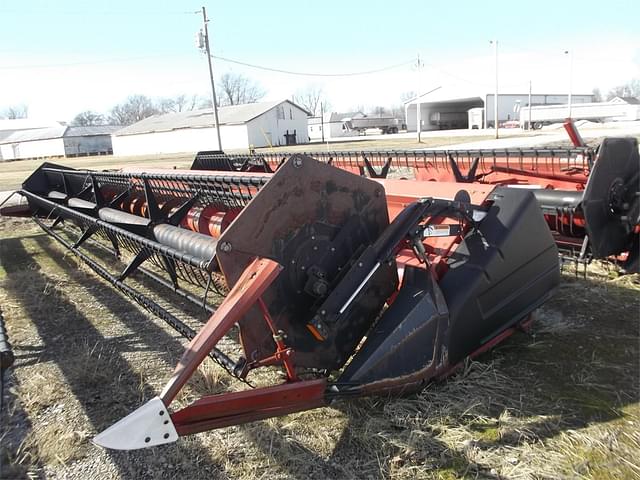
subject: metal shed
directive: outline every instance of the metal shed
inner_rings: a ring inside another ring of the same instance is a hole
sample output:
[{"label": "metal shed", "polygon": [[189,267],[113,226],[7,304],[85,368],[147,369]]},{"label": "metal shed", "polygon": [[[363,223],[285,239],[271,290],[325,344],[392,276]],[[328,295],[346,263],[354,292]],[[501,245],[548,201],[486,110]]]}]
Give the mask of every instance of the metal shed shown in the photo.
[{"label": "metal shed", "polygon": [[112,154],[111,134],[122,127],[118,126],[98,126],[80,127],[59,125],[51,127],[14,131],[0,138],[0,159],[7,160],[34,158],[65,157],[104,154]]}]

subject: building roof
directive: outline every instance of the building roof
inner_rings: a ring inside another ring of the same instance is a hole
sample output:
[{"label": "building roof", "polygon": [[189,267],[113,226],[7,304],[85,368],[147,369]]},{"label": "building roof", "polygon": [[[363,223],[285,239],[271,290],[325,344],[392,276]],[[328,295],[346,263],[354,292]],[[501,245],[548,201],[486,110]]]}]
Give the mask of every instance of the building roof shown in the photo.
[{"label": "building roof", "polygon": [[52,120],[47,120],[27,118],[23,118],[21,119],[0,119],[0,132],[7,131],[12,131],[52,127],[63,125],[63,123]]},{"label": "building roof", "polygon": [[[442,102],[451,103],[475,101],[480,101],[484,102],[487,97],[493,97],[496,92],[468,85],[463,86],[452,84],[449,85],[426,89],[425,92],[404,102],[405,106],[409,104],[423,103],[438,103]],[[506,96],[527,96],[528,92],[523,92],[520,88],[510,87],[500,88],[499,97]],[[567,96],[567,92],[558,93],[540,92],[534,91],[532,96]],[[592,97],[592,93],[572,93],[573,97]]]},{"label": "building roof", "polygon": [[[123,128],[115,133],[116,136],[130,135],[157,132],[161,132],[189,128],[203,128],[212,127],[214,123],[212,108],[203,109],[183,112],[154,115],[129,126]],[[244,124],[283,103],[288,103],[308,114],[306,110],[288,100],[280,101],[265,102],[228,106],[218,108],[219,125],[239,125]]]},{"label": "building roof", "polygon": [[619,96],[614,98],[610,101],[615,102],[623,102],[632,105],[640,105],[640,99],[631,96],[627,96],[621,97]]},{"label": "building roof", "polygon": [[0,144],[24,142],[30,141],[54,139],[64,137],[75,137],[105,135],[110,135],[122,127],[109,125],[101,126],[73,127],[59,125],[52,127],[13,131],[4,136],[0,135]]},{"label": "building roof", "polygon": [[120,125],[102,125],[98,126],[74,126],[68,127],[63,136],[68,137],[91,136],[111,134],[121,129],[123,127]]}]

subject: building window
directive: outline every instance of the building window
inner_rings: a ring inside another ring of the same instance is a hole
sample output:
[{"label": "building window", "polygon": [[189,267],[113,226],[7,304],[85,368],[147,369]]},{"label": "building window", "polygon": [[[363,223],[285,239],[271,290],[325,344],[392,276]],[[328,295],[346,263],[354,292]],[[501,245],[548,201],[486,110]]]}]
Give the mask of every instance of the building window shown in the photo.
[{"label": "building window", "polygon": [[289,111],[290,115],[290,120],[294,119],[293,118],[292,114],[292,110],[290,107]]},{"label": "building window", "polygon": [[277,119],[281,119],[284,120],[285,118],[284,107],[281,105],[277,107]]}]

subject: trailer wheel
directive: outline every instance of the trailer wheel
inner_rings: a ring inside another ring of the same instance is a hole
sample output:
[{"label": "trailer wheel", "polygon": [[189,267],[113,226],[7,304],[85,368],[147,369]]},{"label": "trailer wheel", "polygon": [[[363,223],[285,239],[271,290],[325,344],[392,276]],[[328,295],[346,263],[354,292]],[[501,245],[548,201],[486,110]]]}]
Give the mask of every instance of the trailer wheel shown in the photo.
[{"label": "trailer wheel", "polygon": [[534,130],[538,130],[542,128],[543,124],[542,122],[534,122],[533,124],[533,128]]}]

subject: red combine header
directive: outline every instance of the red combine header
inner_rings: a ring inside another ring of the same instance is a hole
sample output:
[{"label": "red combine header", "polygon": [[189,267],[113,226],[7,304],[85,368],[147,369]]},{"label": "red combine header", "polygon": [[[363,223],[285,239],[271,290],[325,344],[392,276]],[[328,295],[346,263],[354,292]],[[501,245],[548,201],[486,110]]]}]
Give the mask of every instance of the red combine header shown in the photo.
[{"label": "red combine header", "polygon": [[[591,156],[582,148],[586,171],[575,171],[576,156],[564,163],[573,167],[562,174],[585,186],[557,194],[558,190],[522,188],[490,176],[515,175],[490,168],[505,164],[499,155],[490,163],[474,159],[468,168],[449,153],[436,168],[391,156],[382,168],[414,168],[413,175],[454,175],[453,182],[370,178],[347,171],[367,167],[382,176],[371,158],[359,156],[347,165],[347,155],[332,157],[294,155],[276,163],[265,157],[200,156],[196,162],[209,162],[219,170],[125,170],[114,172],[81,171],[45,163],[25,181],[19,193],[27,199],[28,207],[1,212],[30,216],[49,234],[117,289],[167,323],[190,341],[160,395],[97,436],[95,442],[108,448],[133,449],[171,442],[184,435],[319,407],[358,396],[408,392],[453,372],[465,360],[490,348],[530,321],[530,314],[552,294],[559,281],[558,231],[549,229],[551,215],[544,202],[572,229],[578,216],[596,254],[609,255],[629,251],[637,240],[638,184],[638,144],[625,140],[608,140]],[[180,409],[174,400],[207,355],[248,387],[255,369],[280,369],[285,381],[268,386],[206,396]],[[192,328],[176,313],[133,286],[131,276],[145,275],[161,292],[169,290],[203,309],[208,318],[199,330]],[[225,352],[221,340],[238,329],[239,349]],[[218,306],[211,299],[211,291],[227,295]],[[525,172],[545,162],[519,164]],[[548,162],[548,173],[563,161]]]}]

